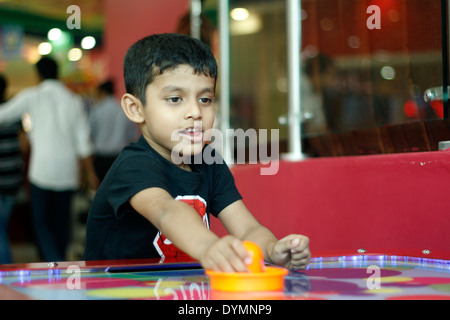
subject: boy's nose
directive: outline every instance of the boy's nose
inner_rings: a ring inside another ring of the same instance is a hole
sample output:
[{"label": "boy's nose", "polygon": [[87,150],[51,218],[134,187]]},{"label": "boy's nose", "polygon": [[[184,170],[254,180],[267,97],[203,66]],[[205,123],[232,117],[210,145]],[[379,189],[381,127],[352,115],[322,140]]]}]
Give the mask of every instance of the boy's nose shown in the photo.
[{"label": "boy's nose", "polygon": [[197,103],[198,102],[193,102],[189,104],[185,117],[188,119],[190,118],[197,119],[201,119],[202,115],[201,110]]}]

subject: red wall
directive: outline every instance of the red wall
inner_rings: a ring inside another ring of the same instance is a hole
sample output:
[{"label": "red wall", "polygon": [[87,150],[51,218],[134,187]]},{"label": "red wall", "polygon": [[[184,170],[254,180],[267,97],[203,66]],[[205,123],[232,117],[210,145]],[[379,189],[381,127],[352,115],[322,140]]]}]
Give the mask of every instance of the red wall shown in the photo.
[{"label": "red wall", "polygon": [[105,0],[105,14],[106,20],[104,34],[104,44],[105,56],[108,57],[108,68],[109,76],[113,78],[116,82],[117,96],[120,98],[125,91],[123,81],[123,73],[122,69],[123,59],[128,48],[136,41],[148,35],[156,33],[162,33],[175,32],[179,20],[189,9],[189,0]]},{"label": "red wall", "polygon": [[[257,165],[234,166],[232,170],[238,187],[247,206],[260,222],[268,227],[279,237],[292,233],[304,234],[310,237],[313,254],[315,250],[350,250],[354,252],[358,249],[398,249],[439,250],[450,251],[450,152],[428,152],[384,155],[312,159],[299,162],[280,162],[278,174],[271,176],[262,176]],[[224,230],[219,221],[213,218],[211,222],[211,228],[220,234],[224,234]]]}]

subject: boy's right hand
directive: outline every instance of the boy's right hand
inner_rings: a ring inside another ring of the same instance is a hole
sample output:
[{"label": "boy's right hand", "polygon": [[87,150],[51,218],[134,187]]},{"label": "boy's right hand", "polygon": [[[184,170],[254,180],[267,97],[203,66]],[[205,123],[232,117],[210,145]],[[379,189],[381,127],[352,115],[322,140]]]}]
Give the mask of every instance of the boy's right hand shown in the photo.
[{"label": "boy's right hand", "polygon": [[200,260],[200,262],[205,269],[224,272],[247,272],[249,271],[246,265],[251,264],[251,257],[243,245],[241,240],[233,236],[228,235],[224,237],[217,239],[208,246],[206,248]]}]

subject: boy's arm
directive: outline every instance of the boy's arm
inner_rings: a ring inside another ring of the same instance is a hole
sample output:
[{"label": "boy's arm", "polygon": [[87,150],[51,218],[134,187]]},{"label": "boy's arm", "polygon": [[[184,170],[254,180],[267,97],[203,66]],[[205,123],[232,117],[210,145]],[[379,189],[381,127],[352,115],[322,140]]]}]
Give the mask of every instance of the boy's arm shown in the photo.
[{"label": "boy's arm", "polygon": [[232,236],[228,236],[223,238],[219,238],[204,225],[202,219],[192,207],[184,202],[175,200],[169,193],[160,188],[150,188],[142,191],[131,197],[130,202],[133,208],[147,219],[171,241],[176,246],[181,250],[200,262],[205,269],[209,269],[228,272],[237,271],[243,272],[247,270],[244,261],[249,259],[248,253],[242,245],[240,240]]},{"label": "boy's arm", "polygon": [[305,236],[296,234],[292,234],[278,240],[270,230],[260,224],[248,210],[241,199],[228,206],[219,214],[219,218],[229,233],[240,239],[252,241],[258,244],[262,250],[266,261],[278,265],[293,269],[302,269],[306,267],[310,260],[309,239]]},{"label": "boy's arm", "polygon": [[225,208],[219,215],[220,220],[230,234],[231,234],[242,240],[248,240],[254,242],[259,245],[263,252],[265,259],[269,261],[269,252],[278,240],[271,231],[260,224],[249,211],[241,199]]}]

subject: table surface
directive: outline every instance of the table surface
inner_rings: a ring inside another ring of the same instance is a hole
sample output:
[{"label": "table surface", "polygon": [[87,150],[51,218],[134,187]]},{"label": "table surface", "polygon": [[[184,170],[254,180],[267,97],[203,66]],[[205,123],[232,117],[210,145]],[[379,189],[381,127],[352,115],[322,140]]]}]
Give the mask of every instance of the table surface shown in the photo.
[{"label": "table surface", "polygon": [[432,254],[428,252],[408,255],[386,250],[359,250],[359,252],[326,252],[319,255],[314,255],[308,268],[300,271],[290,270],[286,277],[284,290],[277,292],[224,292],[211,290],[208,277],[197,261],[167,261],[163,263],[152,259],[142,260],[40,263],[9,265],[0,265],[0,299],[80,300],[109,299],[193,300],[276,299],[290,300],[319,299],[360,300],[423,299],[432,300],[441,299],[450,300],[450,260],[447,253]]}]

